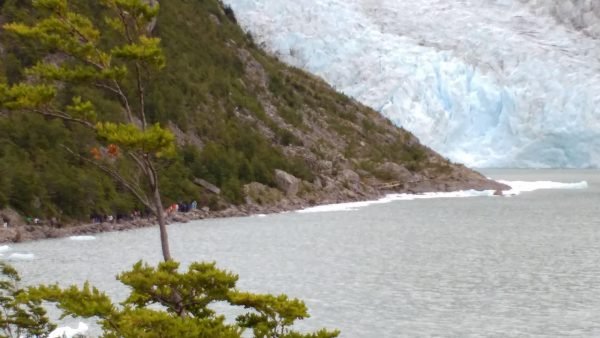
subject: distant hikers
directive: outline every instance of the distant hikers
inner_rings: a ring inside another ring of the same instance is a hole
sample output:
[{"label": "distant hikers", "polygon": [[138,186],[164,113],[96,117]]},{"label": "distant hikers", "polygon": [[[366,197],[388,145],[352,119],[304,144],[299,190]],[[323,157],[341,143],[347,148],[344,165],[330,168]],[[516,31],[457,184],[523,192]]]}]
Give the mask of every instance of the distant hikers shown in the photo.
[{"label": "distant hikers", "polygon": [[[152,213],[146,209],[141,211],[136,209],[129,213],[118,213],[109,215],[105,215],[98,213],[94,213],[90,215],[90,222],[96,224],[107,222],[108,223],[120,223],[123,221],[132,221],[150,217]],[[198,202],[195,200],[189,203],[185,201],[171,204],[165,209],[165,214],[169,216],[179,212],[184,213],[190,212],[198,209]],[[28,218],[28,223],[33,223],[37,224],[34,218]],[[41,225],[41,220],[37,220]]]},{"label": "distant hikers", "polygon": [[198,206],[197,200],[196,202],[195,200],[190,203],[188,203],[184,201],[177,203],[175,203],[168,207],[165,211],[168,215],[170,215],[177,212],[186,213],[195,210],[197,210]]},{"label": "distant hikers", "polygon": [[173,204],[167,208],[166,211],[167,214],[170,215],[174,213],[178,210],[178,206],[177,204]]}]

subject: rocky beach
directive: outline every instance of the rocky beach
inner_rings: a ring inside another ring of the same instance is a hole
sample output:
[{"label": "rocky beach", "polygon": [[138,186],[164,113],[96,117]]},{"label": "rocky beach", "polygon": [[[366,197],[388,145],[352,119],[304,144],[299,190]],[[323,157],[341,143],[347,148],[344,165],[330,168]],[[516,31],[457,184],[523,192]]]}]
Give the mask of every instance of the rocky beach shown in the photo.
[{"label": "rocky beach", "polygon": [[[221,210],[210,210],[207,206],[187,212],[175,212],[168,215],[167,219],[169,224],[189,222],[195,220],[215,218],[242,217],[265,214],[272,214],[298,210],[319,205],[375,200],[391,193],[399,193],[418,194],[428,192],[447,192],[467,190],[491,190],[496,194],[511,187],[488,179],[478,173],[462,167],[461,174],[456,177],[447,177],[443,179],[423,179],[410,182],[389,184],[363,182],[359,180],[350,185],[348,179],[354,177],[353,172],[347,171],[341,180],[335,180],[325,177],[320,178],[327,183],[323,184],[320,179],[317,183],[312,183],[301,181],[286,173],[279,173],[278,188],[271,188],[255,182],[245,186],[246,203],[242,205],[230,205]],[[155,217],[143,217],[91,223],[68,223],[52,226],[45,224],[29,224],[12,209],[0,210],[0,216],[9,221],[10,226],[0,229],[0,243],[14,243],[64,237],[91,235],[106,232],[127,231],[156,225]],[[310,193],[304,192],[300,198],[300,192],[312,188],[316,189],[319,184],[321,188]]]}]

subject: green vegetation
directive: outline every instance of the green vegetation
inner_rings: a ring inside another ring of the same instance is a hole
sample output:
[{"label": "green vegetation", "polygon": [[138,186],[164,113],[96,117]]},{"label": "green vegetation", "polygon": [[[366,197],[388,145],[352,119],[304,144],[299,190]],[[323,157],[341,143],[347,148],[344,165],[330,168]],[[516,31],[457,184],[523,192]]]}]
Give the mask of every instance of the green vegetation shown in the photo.
[{"label": "green vegetation", "polygon": [[0,262],[0,307],[4,311],[0,311],[0,338],[41,337],[45,337],[57,327],[50,322],[40,299],[33,299],[28,296],[28,291],[20,287],[19,283],[21,279],[17,271],[12,267]]},{"label": "green vegetation", "polygon": [[[205,148],[178,151],[168,158],[160,158],[157,165],[163,185],[162,194],[167,203],[195,199],[209,203],[192,181],[194,177],[202,177],[221,187],[226,202],[243,203],[242,185],[254,181],[273,186],[273,169],[282,169],[310,179],[310,172],[301,160],[288,160],[279,148],[234,115],[236,109],[247,109],[262,120],[269,121],[256,97],[240,82],[244,69],[234,49],[227,47],[224,41],[246,42],[247,37],[224,12],[217,1],[191,2],[176,0],[162,4],[155,33],[161,37],[167,63],[162,72],[148,79],[145,107],[148,123],[174,123],[186,133],[197,135],[207,144]],[[26,215],[46,218],[59,217],[65,221],[88,218],[92,214],[126,213],[144,207],[121,185],[113,187],[100,170],[72,156],[63,147],[85,155],[97,142],[97,138],[84,128],[34,116],[25,116],[5,113],[0,117],[0,208],[9,206]],[[95,75],[91,69],[78,68],[60,69],[63,73],[58,75],[52,63],[62,54],[52,54],[43,66],[36,65],[37,60],[47,54],[40,46],[4,30],[0,43],[6,48],[0,66],[2,77],[11,85],[26,79],[32,68],[38,74],[68,80],[64,91],[56,100],[66,105],[69,96],[80,97],[95,108],[88,113],[101,112],[104,119],[122,121],[121,105],[104,92],[89,86]],[[21,21],[32,24],[37,15],[28,2],[9,0],[2,3],[1,16],[5,21]],[[105,21],[89,23],[99,26],[98,47],[107,47],[119,42],[119,34],[111,33]],[[91,2],[73,1],[73,7],[86,13],[106,13],[106,8]],[[299,144],[299,140],[287,130],[277,129],[281,144]],[[135,82],[123,79],[123,91],[128,94],[135,91]],[[213,23],[211,17],[222,22],[217,28]],[[194,27],[198,34],[190,34],[190,27]],[[115,67],[112,71],[116,74],[122,70]],[[140,109],[132,102],[132,109]],[[124,49],[116,52],[131,52]]]},{"label": "green vegetation", "polygon": [[[158,38],[151,35],[159,10],[158,4],[137,0],[104,0],[101,18],[106,26],[102,30],[86,15],[81,13],[82,9],[72,5],[66,0],[33,0],[33,8],[42,15],[31,22],[12,22],[2,26],[5,30],[24,40],[33,42],[45,52],[45,56],[23,71],[25,78],[18,82],[0,84],[0,107],[13,114],[42,116],[50,121],[59,120],[69,126],[73,125],[82,128],[96,139],[98,145],[89,145],[76,151],[64,144],[59,144],[67,153],[101,171],[115,181],[144,207],[155,215],[160,229],[163,256],[166,261],[171,259],[157,165],[160,159],[173,157],[176,153],[175,137],[172,132],[149,120],[146,111],[146,90],[157,72],[165,67],[165,57]],[[72,202],[72,198],[59,192],[60,197]],[[102,36],[112,36],[110,42],[104,42]],[[100,96],[103,101],[92,101]],[[96,95],[90,95],[87,91],[92,90]],[[115,108],[109,106],[103,102],[111,103]],[[16,182],[22,186],[27,182]],[[83,94],[74,91],[82,89]]]},{"label": "green vegetation", "polygon": [[[184,273],[179,271],[179,264],[173,261],[159,263],[157,268],[140,263],[135,264],[132,269],[117,276],[118,280],[129,288],[130,294],[124,302],[116,304],[104,293],[86,283],[81,287],[73,286],[65,288],[55,285],[24,288],[19,286],[20,277],[14,268],[0,262],[0,304],[4,310],[0,314],[0,338],[45,337],[57,326],[49,322],[44,305],[52,302],[62,311],[61,315],[96,321],[103,332],[102,337],[123,338],[146,338],[171,337],[175,338],[222,337],[242,337],[245,331],[250,331],[255,338],[331,338],[339,336],[339,331],[330,331],[323,329],[313,333],[301,333],[291,329],[295,322],[309,317],[305,304],[297,299],[291,299],[284,295],[253,294],[235,289],[238,276],[217,268],[214,263],[192,263]],[[249,310],[232,319],[218,313],[209,307],[217,302]]]}]

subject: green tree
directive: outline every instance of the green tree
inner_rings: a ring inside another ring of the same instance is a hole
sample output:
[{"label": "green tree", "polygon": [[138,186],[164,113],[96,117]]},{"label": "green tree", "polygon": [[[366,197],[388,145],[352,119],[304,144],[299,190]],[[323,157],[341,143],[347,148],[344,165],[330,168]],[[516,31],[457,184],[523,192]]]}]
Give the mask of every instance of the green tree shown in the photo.
[{"label": "green tree", "polygon": [[[57,119],[89,129],[97,136],[100,146],[89,149],[89,153],[82,153],[63,145],[66,151],[103,171],[131,193],[149,210],[153,212],[159,224],[163,257],[167,261],[171,258],[157,167],[157,161],[162,157],[172,156],[175,152],[175,137],[169,130],[148,121],[146,111],[146,89],[155,73],[165,67],[165,58],[158,38],[151,36],[159,8],[157,1],[135,0],[102,0],[104,21],[109,28],[102,32],[90,18],[75,11],[67,0],[34,0],[33,4],[42,17],[33,24],[11,23],[4,25],[5,30],[25,39],[34,41],[47,50],[48,55],[26,70],[27,80],[14,84],[0,83],[0,109],[16,112],[33,113]],[[95,90],[100,90],[120,106],[120,114],[97,108],[90,98],[74,95],[67,90],[70,84],[77,84]],[[103,39],[109,34],[112,39]]]},{"label": "green tree", "polygon": [[[150,338],[169,337],[186,338],[209,337],[237,338],[242,336],[245,330],[252,329],[253,337],[260,338],[333,338],[339,335],[339,331],[330,331],[323,329],[313,333],[301,333],[290,329],[295,321],[309,317],[305,303],[296,299],[290,299],[284,295],[275,296],[240,292],[235,287],[239,276],[217,268],[214,263],[192,263],[186,272],[179,272],[179,263],[170,260],[161,263],[155,268],[139,262],[129,271],[120,274],[117,278],[130,289],[130,296],[119,305],[113,303],[107,295],[86,283],[82,288],[72,286],[64,289],[56,285],[32,287],[20,298],[38,304],[42,301],[54,302],[64,315],[79,318],[95,318],[103,330],[103,338]],[[210,307],[218,302],[251,310],[232,320],[227,320],[226,316],[218,313]]]},{"label": "green tree", "polygon": [[56,326],[50,323],[45,310],[40,299],[35,299],[28,297],[28,290],[19,287],[20,277],[15,269],[0,261],[0,309],[0,338],[30,338],[48,335]]}]

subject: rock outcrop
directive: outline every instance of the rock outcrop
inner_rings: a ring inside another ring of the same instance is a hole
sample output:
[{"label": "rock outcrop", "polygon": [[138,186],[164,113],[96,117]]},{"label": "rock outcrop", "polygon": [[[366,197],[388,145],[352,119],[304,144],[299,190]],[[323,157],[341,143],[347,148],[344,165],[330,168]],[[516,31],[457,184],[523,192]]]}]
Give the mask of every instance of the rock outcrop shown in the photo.
[{"label": "rock outcrop", "polygon": [[387,178],[391,180],[399,181],[404,182],[409,182],[414,179],[414,175],[406,168],[396,163],[391,162],[387,162],[379,166],[376,170],[378,174],[381,177]]},{"label": "rock outcrop", "polygon": [[282,170],[277,169],[275,172],[275,180],[277,187],[283,191],[287,197],[294,197],[298,194],[300,182],[300,180],[294,176]]}]

